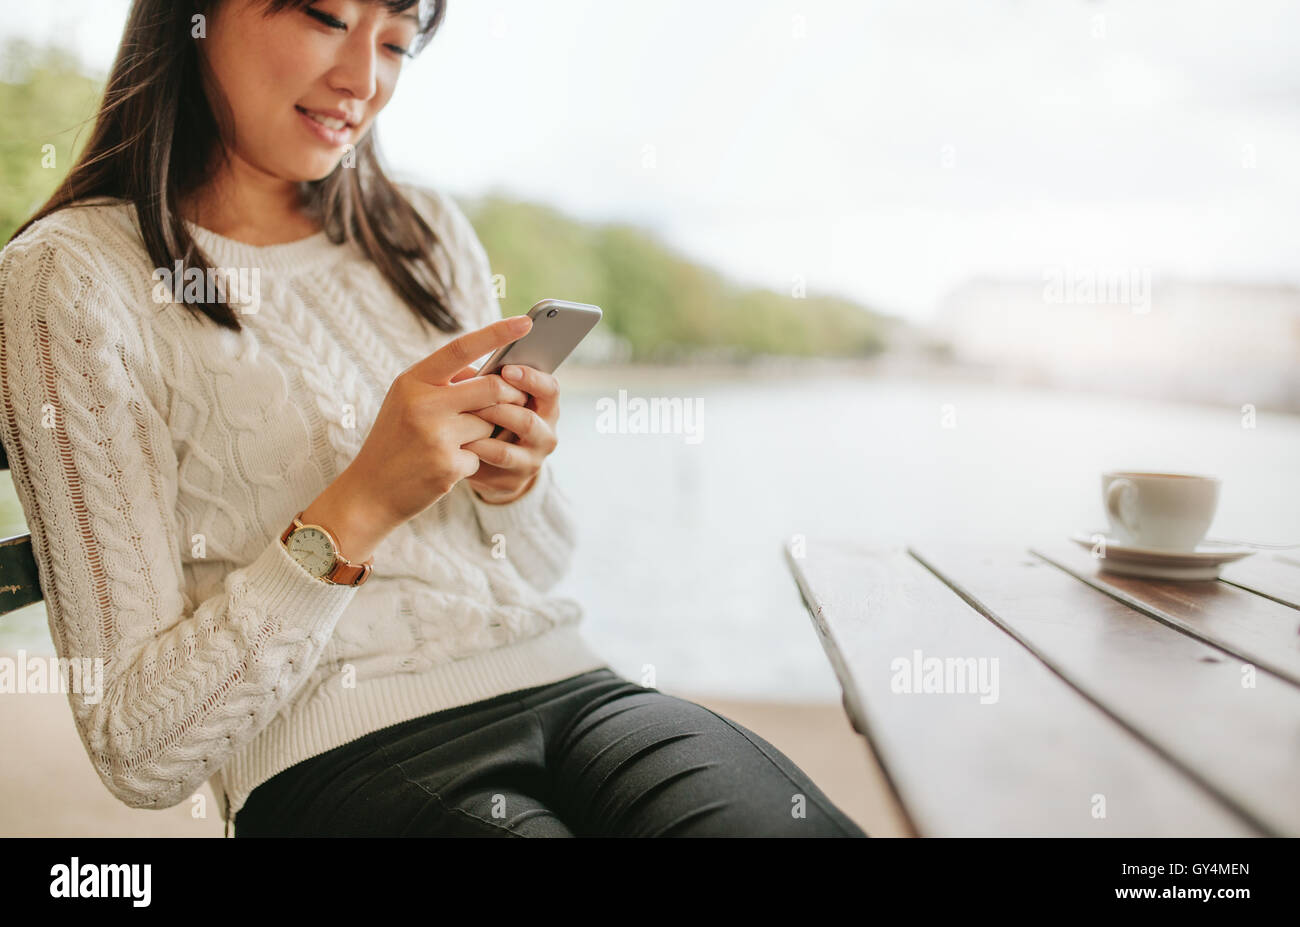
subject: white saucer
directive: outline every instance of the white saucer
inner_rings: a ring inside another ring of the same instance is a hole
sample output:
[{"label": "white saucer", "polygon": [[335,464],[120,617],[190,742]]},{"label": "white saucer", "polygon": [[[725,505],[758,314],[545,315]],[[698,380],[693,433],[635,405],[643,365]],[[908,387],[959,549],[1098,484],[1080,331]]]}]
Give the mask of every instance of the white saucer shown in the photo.
[{"label": "white saucer", "polygon": [[1175,551],[1129,545],[1109,536],[1105,531],[1074,534],[1070,539],[1091,551],[1096,545],[1095,537],[1100,534],[1104,539],[1104,557],[1095,557],[1102,571],[1123,575],[1151,578],[1179,580],[1214,580],[1219,578],[1220,566],[1257,552],[1252,548],[1202,540],[1193,551]]}]

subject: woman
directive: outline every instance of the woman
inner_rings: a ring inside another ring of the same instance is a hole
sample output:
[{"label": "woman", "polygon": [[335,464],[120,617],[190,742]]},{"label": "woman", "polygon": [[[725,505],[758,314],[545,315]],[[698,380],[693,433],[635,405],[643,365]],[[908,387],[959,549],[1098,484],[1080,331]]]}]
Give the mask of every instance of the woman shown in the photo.
[{"label": "woman", "polygon": [[556,446],[557,379],[532,369],[475,379],[469,362],[525,333],[527,320],[502,320],[485,254],[465,216],[440,192],[394,185],[381,170],[372,128],[404,65],[436,31],[444,6],[405,0],[220,0],[194,15],[172,0],[136,0],[91,141],[65,183],[8,245],[0,262],[2,431],[39,562],[53,638],[61,656],[103,660],[103,698],[70,695],[78,729],[98,773],[113,795],[134,808],[174,807],[209,780],[236,835],[520,835],[677,834],[863,835],[791,761],[753,733],[703,708],[621,679],[583,643],[578,603],[548,594],[566,568],[575,540],[567,500],[546,459]]}]

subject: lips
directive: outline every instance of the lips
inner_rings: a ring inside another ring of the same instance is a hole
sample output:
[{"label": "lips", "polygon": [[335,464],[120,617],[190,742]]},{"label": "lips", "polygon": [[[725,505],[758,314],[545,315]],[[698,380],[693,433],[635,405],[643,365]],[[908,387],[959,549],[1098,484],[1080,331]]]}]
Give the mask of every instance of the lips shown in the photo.
[{"label": "lips", "polygon": [[355,124],[348,120],[347,115],[337,111],[325,111],[309,110],[303,107],[294,105],[298,112],[329,129],[334,131],[355,128]]}]

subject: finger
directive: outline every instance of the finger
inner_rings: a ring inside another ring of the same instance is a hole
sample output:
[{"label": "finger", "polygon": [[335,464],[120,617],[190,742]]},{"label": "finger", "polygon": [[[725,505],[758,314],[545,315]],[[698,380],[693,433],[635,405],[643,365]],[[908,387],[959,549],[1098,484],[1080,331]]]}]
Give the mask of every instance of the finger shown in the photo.
[{"label": "finger", "polygon": [[[552,419],[551,412],[558,407],[559,385],[554,375],[521,364],[507,364],[501,372],[507,383],[515,386],[533,396],[535,400],[535,408],[539,415],[548,420]],[[520,377],[516,379],[505,375],[512,371],[520,372]]]},{"label": "finger", "polygon": [[405,371],[415,378],[431,385],[445,385],[451,382],[451,378],[476,359],[516,340],[525,334],[531,329],[532,321],[527,315],[498,320],[487,326],[454,339],[416,363]]},{"label": "finger", "polygon": [[450,435],[457,445],[463,447],[470,442],[491,436],[495,425],[473,412],[462,412],[454,419],[450,429]]},{"label": "finger", "polygon": [[463,448],[477,455],[481,461],[505,470],[521,470],[533,467],[534,454],[517,444],[508,443],[499,439],[483,438],[466,444]]},{"label": "finger", "polygon": [[477,368],[470,366],[465,366],[451,378],[450,382],[454,383],[477,376],[478,372]]},{"label": "finger", "polygon": [[484,376],[476,376],[460,382],[449,384],[448,388],[452,394],[454,407],[459,411],[473,411],[496,404],[525,405],[529,395],[509,384],[497,374],[489,374]]},{"label": "finger", "polygon": [[472,413],[487,422],[502,426],[519,437],[519,444],[531,447],[537,447],[549,452],[555,448],[554,433],[548,423],[532,410],[514,405],[498,404]]}]

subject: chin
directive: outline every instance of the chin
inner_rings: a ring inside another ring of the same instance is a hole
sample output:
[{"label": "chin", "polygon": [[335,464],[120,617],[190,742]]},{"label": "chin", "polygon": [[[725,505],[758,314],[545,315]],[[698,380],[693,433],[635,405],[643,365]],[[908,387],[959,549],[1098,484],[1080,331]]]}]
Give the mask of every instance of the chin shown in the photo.
[{"label": "chin", "polygon": [[340,152],[337,157],[330,159],[313,158],[306,163],[300,163],[295,170],[290,172],[290,178],[296,182],[313,182],[323,180],[335,171],[342,160],[344,152]]}]

